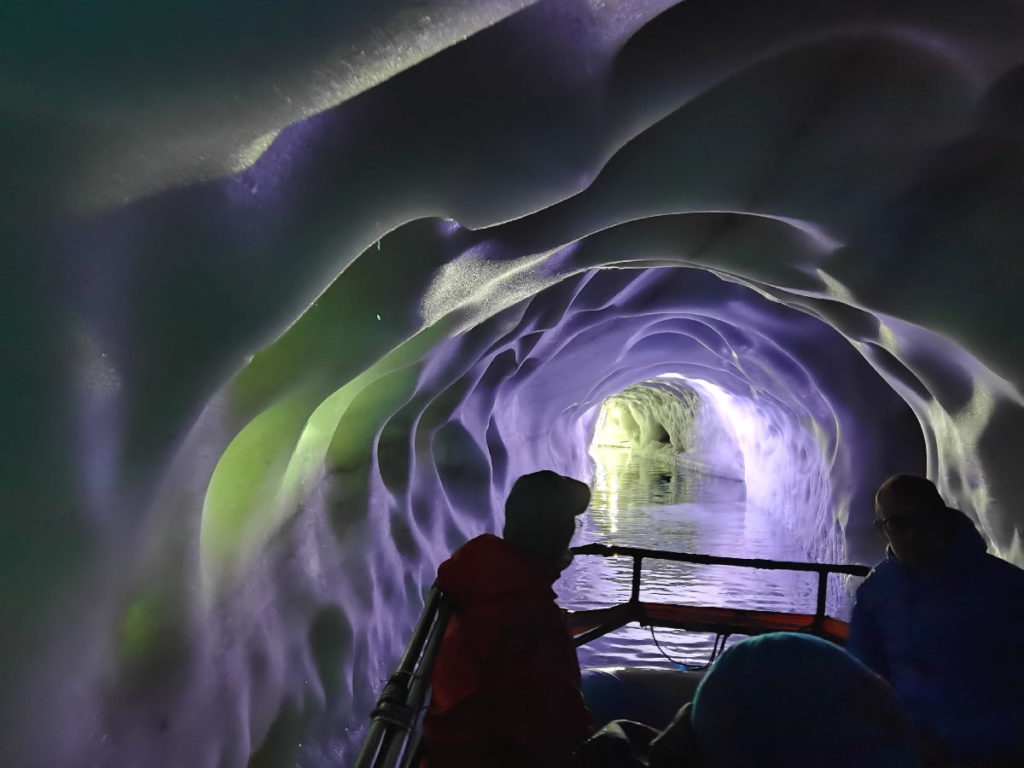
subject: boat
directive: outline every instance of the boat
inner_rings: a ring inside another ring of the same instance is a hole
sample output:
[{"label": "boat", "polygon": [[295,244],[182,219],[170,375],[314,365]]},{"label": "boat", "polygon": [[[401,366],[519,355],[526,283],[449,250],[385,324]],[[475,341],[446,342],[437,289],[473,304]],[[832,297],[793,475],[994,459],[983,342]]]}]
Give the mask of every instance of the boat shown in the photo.
[{"label": "boat", "polygon": [[[712,663],[731,635],[751,636],[778,631],[805,632],[843,646],[850,630],[846,622],[826,614],[827,577],[831,574],[865,577],[871,569],[864,565],[814,563],[738,558],[675,552],[594,543],[572,548],[573,556],[627,557],[633,559],[630,600],[605,608],[566,612],[567,623],[578,647],[634,622],[645,627],[671,628],[714,634],[716,638],[708,664]],[[429,695],[429,680],[452,609],[436,585],[430,590],[407,647],[371,713],[370,724],[354,768],[412,768],[420,763],[422,718]],[[810,614],[646,602],[639,598],[644,560],[662,560],[700,564],[816,573],[817,581],[815,612]],[[704,670],[700,667],[676,670],[639,667],[583,669],[582,692],[598,726],[622,716],[658,727],[666,725],[678,708],[691,698]]]}]

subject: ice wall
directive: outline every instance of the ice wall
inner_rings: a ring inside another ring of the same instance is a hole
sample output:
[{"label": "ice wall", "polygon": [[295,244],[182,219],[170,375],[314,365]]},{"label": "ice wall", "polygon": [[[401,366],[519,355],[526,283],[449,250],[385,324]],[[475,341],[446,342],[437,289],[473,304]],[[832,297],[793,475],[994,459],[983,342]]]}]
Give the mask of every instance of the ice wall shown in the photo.
[{"label": "ice wall", "polygon": [[872,560],[870,491],[888,472],[925,470],[980,526],[995,552],[1021,563],[1021,279],[1016,257],[1023,244],[1024,10],[1013,0],[758,3],[752,0],[479,2],[248,4],[8,3],[0,27],[3,277],[3,515],[0,521],[0,764],[13,766],[346,765],[356,729],[403,642],[437,562],[466,537],[495,526],[497,505],[516,474],[545,466],[585,476],[591,470],[586,451],[601,400],[637,382],[667,373],[702,382],[761,436],[744,451],[744,474],[772,467],[759,503],[804,537],[810,555]]}]

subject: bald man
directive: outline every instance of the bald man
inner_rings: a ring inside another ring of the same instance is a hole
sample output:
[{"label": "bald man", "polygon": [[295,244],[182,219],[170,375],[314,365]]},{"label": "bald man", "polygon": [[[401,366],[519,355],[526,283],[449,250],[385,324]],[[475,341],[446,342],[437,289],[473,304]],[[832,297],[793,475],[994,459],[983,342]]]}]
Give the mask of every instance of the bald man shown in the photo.
[{"label": "bald man", "polygon": [[1020,651],[1024,629],[1024,571],[986,552],[986,544],[968,518],[959,511],[946,506],[931,480],[910,475],[897,475],[883,482],[876,495],[876,526],[887,543],[886,559],[875,568],[857,591],[847,650],[891,683],[917,725],[926,747],[926,765],[1024,766],[1024,654]]}]

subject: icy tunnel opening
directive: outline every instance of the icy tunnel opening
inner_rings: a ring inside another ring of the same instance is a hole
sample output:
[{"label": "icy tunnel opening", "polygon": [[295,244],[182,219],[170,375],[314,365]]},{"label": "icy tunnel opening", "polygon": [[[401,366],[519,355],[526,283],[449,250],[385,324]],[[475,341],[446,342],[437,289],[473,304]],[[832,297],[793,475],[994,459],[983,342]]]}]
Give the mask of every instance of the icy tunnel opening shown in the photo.
[{"label": "icy tunnel opening", "polygon": [[744,458],[738,436],[757,428],[759,421],[734,404],[732,397],[720,387],[710,382],[669,372],[631,386],[603,400],[589,451],[598,466],[607,449],[624,449],[645,454],[660,454],[677,458],[699,471],[721,477],[744,480]]},{"label": "icy tunnel opening", "polygon": [[[768,516],[792,534],[808,558],[841,557],[846,549],[839,528],[827,525],[834,501],[830,471],[834,458],[834,448],[824,434],[827,427],[811,405],[806,407],[785,395],[746,386],[736,392],[707,379],[666,371],[607,397],[602,403],[594,425],[589,453],[594,462],[595,491],[599,494],[614,485],[621,496],[622,478],[615,477],[624,467],[639,464],[652,468],[659,464],[681,468],[694,477],[708,477],[740,483],[752,512]],[[646,490],[640,490],[635,502],[640,503]]]},{"label": "icy tunnel opening", "polygon": [[[840,548],[842,543],[815,541],[812,552],[795,532],[821,527],[808,517],[828,513],[832,496],[825,458],[805,418],[797,418],[772,399],[731,392],[709,380],[667,372],[629,386],[603,400],[594,424],[590,455],[594,462],[592,506],[580,525],[577,541],[719,555],[801,561],[821,559],[821,553]],[[718,566],[700,566],[649,560],[645,561],[641,598],[661,602],[803,612],[813,610],[815,583],[807,574],[759,571]],[[715,636],[659,630],[655,638],[642,628],[626,628],[579,649],[583,666],[702,664],[715,644]],[[563,576],[558,588],[564,602],[576,608],[604,607],[628,598],[631,579],[631,562],[580,557]],[[846,616],[850,597],[838,580],[831,584],[829,607],[831,615]],[[747,480],[754,494],[748,503]],[[812,474],[820,481],[807,484]]]}]

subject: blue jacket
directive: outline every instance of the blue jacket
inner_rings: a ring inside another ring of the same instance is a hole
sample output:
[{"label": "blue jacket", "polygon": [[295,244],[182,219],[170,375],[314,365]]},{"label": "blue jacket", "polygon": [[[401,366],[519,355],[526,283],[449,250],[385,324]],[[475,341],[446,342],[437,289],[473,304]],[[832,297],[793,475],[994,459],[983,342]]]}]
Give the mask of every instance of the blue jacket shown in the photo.
[{"label": "blue jacket", "polygon": [[926,572],[905,567],[889,551],[887,559],[874,568],[857,592],[847,649],[891,683],[918,727],[942,739],[959,759],[982,759],[1024,752],[1024,571],[985,552],[985,543],[972,525],[959,538],[943,568]]}]

